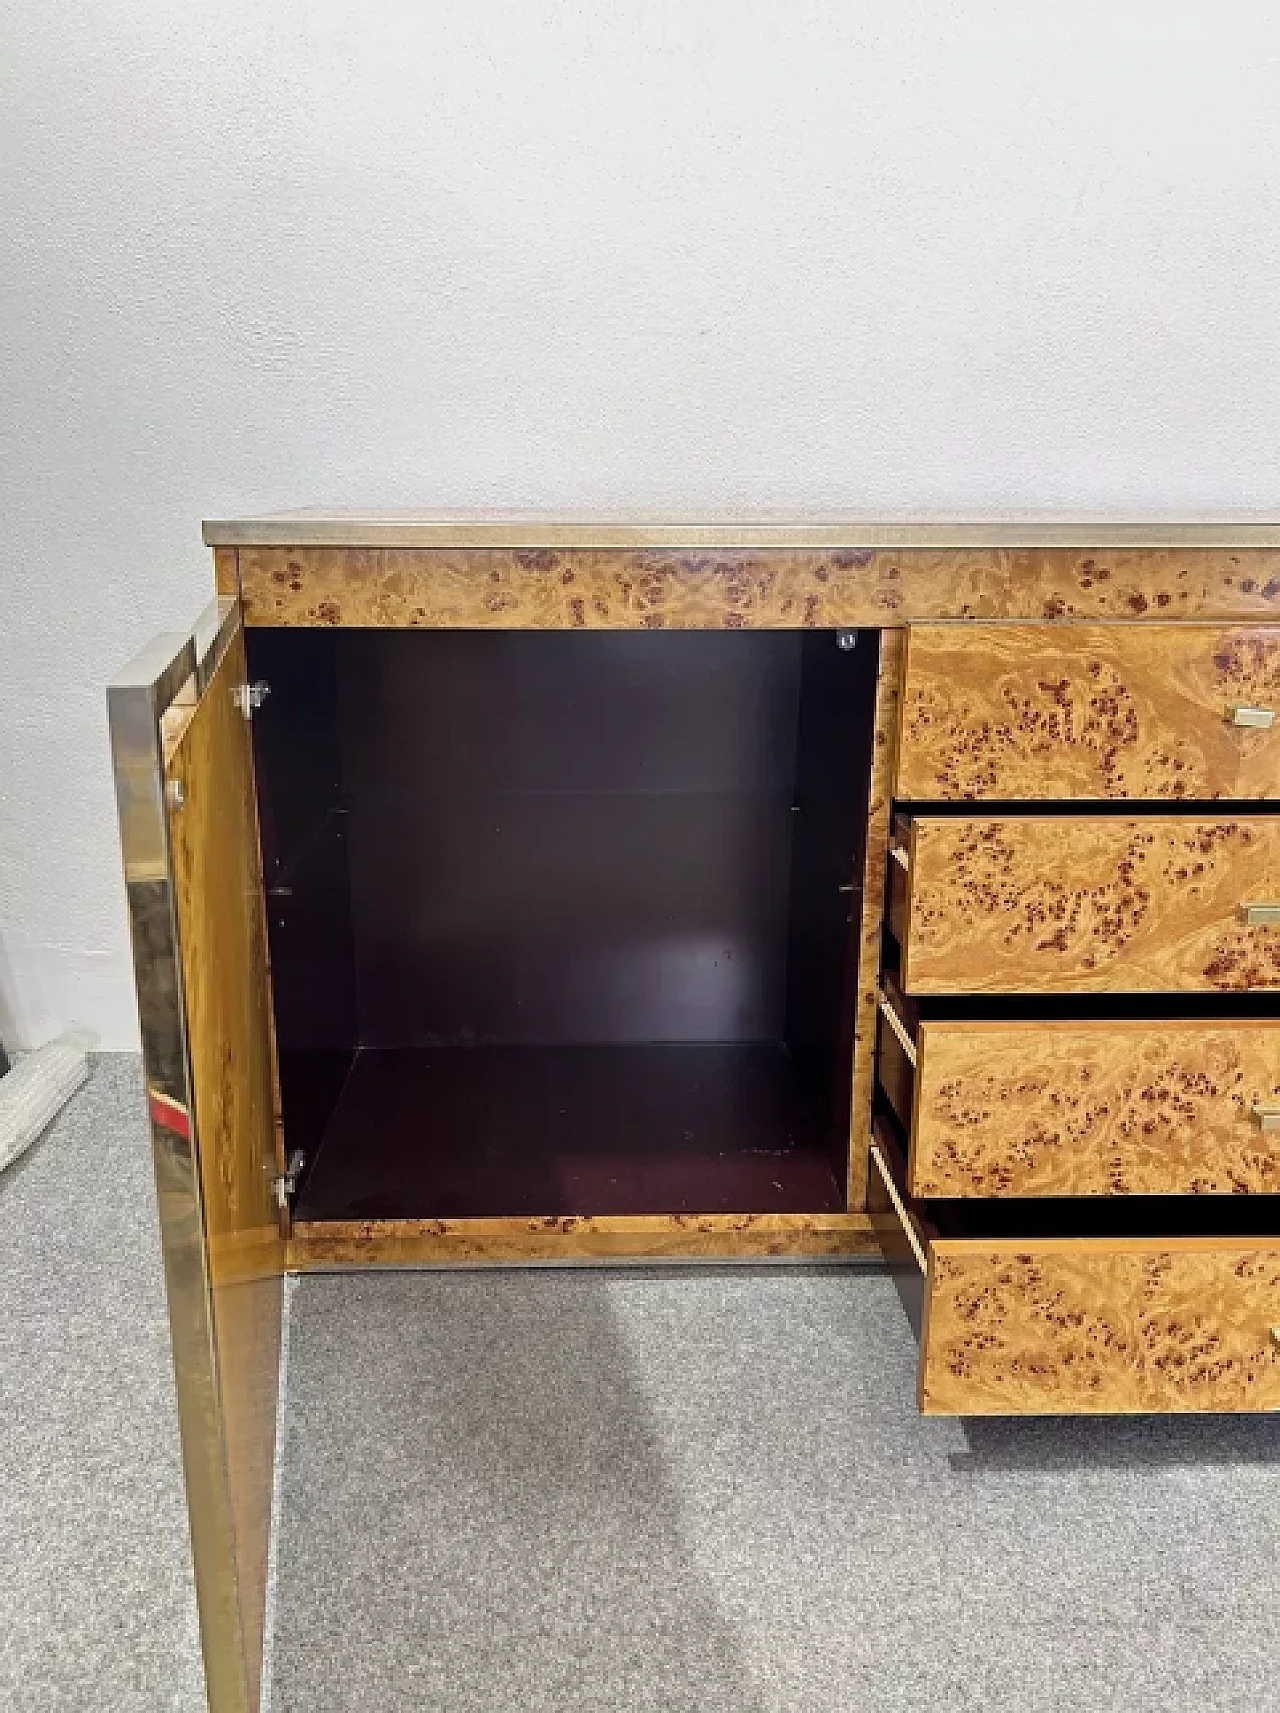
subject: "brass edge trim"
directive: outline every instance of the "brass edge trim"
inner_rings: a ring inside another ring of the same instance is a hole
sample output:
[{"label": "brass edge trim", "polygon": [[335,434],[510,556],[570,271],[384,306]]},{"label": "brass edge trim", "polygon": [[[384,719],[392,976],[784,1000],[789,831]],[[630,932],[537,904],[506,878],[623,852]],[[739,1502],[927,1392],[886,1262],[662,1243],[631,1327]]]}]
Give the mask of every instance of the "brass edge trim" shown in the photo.
[{"label": "brass edge trim", "polygon": [[205,1226],[168,828],[160,719],[200,668],[200,660],[219,655],[239,621],[238,603],[222,615],[199,648],[194,636],[160,638],[146,648],[108,685],[107,701],[123,865],[139,1008],[145,1081],[198,1609],[209,1713],[252,1713],[239,1606],[227,1453],[223,1432]]},{"label": "brass edge trim", "polygon": [[846,517],[707,519],[700,520],[482,515],[345,514],[320,511],[203,521],[202,538],[207,546],[422,548],[727,550],[994,549],[1075,548],[1094,551],[1133,548],[1280,549],[1280,524],[1273,520],[1239,523],[991,521],[895,521]]},{"label": "brass edge trim", "polygon": [[201,613],[193,629],[192,642],[196,657],[196,674],[199,691],[203,694],[242,624],[242,611],[238,597],[216,596]]}]

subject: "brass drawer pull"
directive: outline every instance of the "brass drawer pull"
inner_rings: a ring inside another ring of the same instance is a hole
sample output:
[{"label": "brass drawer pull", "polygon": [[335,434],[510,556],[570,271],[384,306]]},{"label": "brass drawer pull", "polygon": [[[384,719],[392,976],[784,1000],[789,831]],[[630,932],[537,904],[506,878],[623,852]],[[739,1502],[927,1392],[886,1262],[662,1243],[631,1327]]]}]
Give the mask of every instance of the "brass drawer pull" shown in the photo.
[{"label": "brass drawer pull", "polygon": [[1241,903],[1239,907],[1241,918],[1248,925],[1280,924],[1280,902],[1263,902]]},{"label": "brass drawer pull", "polygon": [[1275,724],[1275,710],[1266,707],[1242,704],[1228,704],[1226,710],[1226,718],[1233,726],[1250,728],[1269,729]]},{"label": "brass drawer pull", "polygon": [[1269,1327],[1269,1334],[1272,1344],[1280,1347],[1280,1326],[1273,1326]]},{"label": "brass drawer pull", "polygon": [[1256,1104],[1252,1109],[1252,1115],[1261,1130],[1265,1132],[1280,1132],[1280,1103]]}]

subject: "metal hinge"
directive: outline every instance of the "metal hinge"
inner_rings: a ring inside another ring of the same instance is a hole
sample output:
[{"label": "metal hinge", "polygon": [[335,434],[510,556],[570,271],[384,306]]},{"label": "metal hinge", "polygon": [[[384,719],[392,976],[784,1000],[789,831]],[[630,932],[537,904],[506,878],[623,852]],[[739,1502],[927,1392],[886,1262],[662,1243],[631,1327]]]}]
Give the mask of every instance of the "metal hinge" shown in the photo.
[{"label": "metal hinge", "polygon": [[233,698],[236,705],[248,720],[253,713],[261,708],[270,691],[269,683],[263,679],[252,682],[238,685],[233,688]]},{"label": "metal hinge", "polygon": [[296,1192],[298,1182],[305,1166],[305,1153],[301,1150],[295,1150],[289,1155],[285,1173],[276,1175],[273,1179],[273,1187],[278,1207],[285,1209]]}]

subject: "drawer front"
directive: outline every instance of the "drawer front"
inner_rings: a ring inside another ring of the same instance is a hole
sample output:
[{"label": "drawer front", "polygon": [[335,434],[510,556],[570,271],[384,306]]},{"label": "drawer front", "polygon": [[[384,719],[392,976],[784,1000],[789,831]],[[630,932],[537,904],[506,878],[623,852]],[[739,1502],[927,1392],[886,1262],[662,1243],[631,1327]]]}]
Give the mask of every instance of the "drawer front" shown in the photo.
[{"label": "drawer front", "polygon": [[[914,1067],[897,1044],[898,1088],[887,1091],[910,1133],[907,1186],[913,1196],[930,1198],[1280,1193],[1280,1020],[1187,1021],[924,1022],[916,1035]],[[902,1099],[902,1066],[910,1092]]]},{"label": "drawer front", "polygon": [[916,818],[911,822],[905,869],[891,861],[890,922],[902,947],[902,985],[909,994],[1238,991],[1280,988],[1280,817],[1149,817],[1082,816]]},{"label": "drawer front", "polygon": [[956,623],[909,626],[905,664],[896,794],[899,799],[1015,800],[1052,798],[1257,799],[1280,797],[1280,628],[1158,623],[1098,625]]},{"label": "drawer front", "polygon": [[956,1415],[1280,1410],[1280,1239],[1137,1239],[937,1240],[930,1244],[921,1353],[920,1400],[924,1413]]}]

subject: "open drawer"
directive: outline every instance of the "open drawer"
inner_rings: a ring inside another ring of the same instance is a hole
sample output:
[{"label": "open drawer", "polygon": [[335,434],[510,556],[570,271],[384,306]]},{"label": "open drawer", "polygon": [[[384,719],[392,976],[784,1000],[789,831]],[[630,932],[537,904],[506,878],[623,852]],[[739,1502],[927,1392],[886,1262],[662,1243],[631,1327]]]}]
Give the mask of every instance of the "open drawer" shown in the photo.
[{"label": "open drawer", "polygon": [[901,950],[901,985],[910,994],[1122,992],[1246,992],[1280,987],[1280,814],[1226,817],[1009,814],[984,818],[966,815],[898,816],[890,864],[889,923]]},{"label": "open drawer", "polygon": [[1280,1017],[926,1018],[887,981],[880,998],[877,1058],[880,1088],[908,1139],[906,1187],[913,1196],[926,1198],[1280,1193]]},{"label": "open drawer", "polygon": [[[1280,1231],[1249,1231],[1220,1235],[1126,1233],[1115,1218],[1099,1224],[1117,1228],[1090,1235],[998,1235],[979,1204],[968,1204],[945,1232],[901,1191],[893,1138],[883,1126],[871,1151],[869,1202],[878,1236],[920,1341],[919,1404],[925,1415],[996,1415],[1171,1412],[1255,1412],[1280,1410]],[[1252,1199],[1247,1206],[1256,1223],[1275,1225],[1279,1213]]]}]

